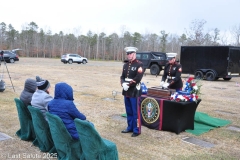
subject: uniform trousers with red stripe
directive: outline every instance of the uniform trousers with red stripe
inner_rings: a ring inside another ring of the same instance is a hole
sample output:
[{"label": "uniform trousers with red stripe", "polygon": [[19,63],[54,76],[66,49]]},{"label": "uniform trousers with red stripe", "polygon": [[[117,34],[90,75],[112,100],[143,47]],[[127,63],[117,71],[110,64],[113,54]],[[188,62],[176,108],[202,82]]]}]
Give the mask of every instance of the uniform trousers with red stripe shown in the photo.
[{"label": "uniform trousers with red stripe", "polygon": [[127,129],[128,131],[132,131],[134,133],[140,134],[140,129],[137,123],[138,119],[138,115],[137,102],[138,98],[136,97],[128,97],[124,96],[125,107],[127,116],[127,122],[128,126]]}]

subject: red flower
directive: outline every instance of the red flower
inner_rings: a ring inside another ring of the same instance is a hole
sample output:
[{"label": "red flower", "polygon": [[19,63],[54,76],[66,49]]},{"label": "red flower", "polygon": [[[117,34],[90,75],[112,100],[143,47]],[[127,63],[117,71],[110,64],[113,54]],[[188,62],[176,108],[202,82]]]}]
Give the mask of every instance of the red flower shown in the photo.
[{"label": "red flower", "polygon": [[191,85],[192,87],[196,85],[196,83],[191,83]]},{"label": "red flower", "polygon": [[195,78],[191,77],[188,77],[190,78],[186,81],[189,83]]},{"label": "red flower", "polygon": [[179,102],[182,100],[180,98],[176,98],[176,101]]},{"label": "red flower", "polygon": [[188,96],[184,96],[184,98],[188,101],[189,101],[189,97]]}]

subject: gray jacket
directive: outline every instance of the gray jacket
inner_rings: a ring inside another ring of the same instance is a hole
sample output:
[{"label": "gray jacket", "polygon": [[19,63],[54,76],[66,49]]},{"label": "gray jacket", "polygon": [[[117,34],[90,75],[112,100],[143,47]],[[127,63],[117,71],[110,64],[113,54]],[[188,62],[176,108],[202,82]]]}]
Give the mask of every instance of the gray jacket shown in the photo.
[{"label": "gray jacket", "polygon": [[27,108],[28,105],[31,105],[32,96],[34,92],[35,92],[37,87],[36,82],[36,80],[28,78],[25,82],[24,89],[21,93],[20,95],[20,99],[24,104]]},{"label": "gray jacket", "polygon": [[39,89],[35,92],[34,93],[32,97],[31,105],[36,108],[40,109],[43,114],[44,117],[47,121],[46,117],[46,113],[48,110],[48,106],[49,100],[50,102],[53,98],[52,96],[45,92],[46,91],[40,90]]}]

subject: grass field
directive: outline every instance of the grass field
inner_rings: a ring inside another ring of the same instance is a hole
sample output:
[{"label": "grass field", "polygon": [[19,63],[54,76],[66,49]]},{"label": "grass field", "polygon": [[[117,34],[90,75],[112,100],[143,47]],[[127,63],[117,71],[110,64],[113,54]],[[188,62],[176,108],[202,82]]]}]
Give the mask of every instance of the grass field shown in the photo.
[{"label": "grass field", "polygon": [[[37,75],[48,80],[51,84],[51,95],[54,96],[54,88],[56,83],[64,81],[71,85],[74,90],[74,99],[78,109],[87,116],[87,119],[94,123],[97,130],[101,136],[116,143],[118,150],[120,160],[156,160],[181,159],[192,160],[213,159],[219,160],[240,159],[240,132],[228,130],[228,126],[215,129],[198,137],[186,132],[182,132],[178,135],[172,132],[153,130],[142,126],[142,134],[132,139],[131,134],[122,134],[121,130],[125,129],[127,120],[120,115],[125,112],[123,98],[121,94],[120,77],[123,63],[119,62],[114,62],[90,61],[86,65],[80,64],[62,64],[59,59],[25,58],[20,57],[20,61],[13,64],[7,63],[7,68],[2,64],[0,68],[0,75],[6,83],[6,88],[4,92],[0,92],[0,132],[4,133],[12,137],[11,139],[0,141],[0,159],[24,159],[24,155],[44,155],[37,147],[32,146],[32,143],[20,140],[15,134],[20,127],[14,98],[19,97],[24,85],[25,79],[30,78],[34,79]],[[240,127],[240,87],[236,86],[236,82],[240,83],[240,78],[233,78],[229,81],[225,81],[221,79],[217,81],[201,81],[201,98],[202,100],[197,109],[197,111],[206,113],[211,116],[232,121],[229,126]],[[194,137],[214,144],[215,146],[211,148],[205,148],[187,143],[181,140],[185,137]],[[149,87],[158,86],[160,83],[161,75],[157,77],[151,75],[148,69],[142,81]],[[115,100],[112,100],[112,90],[118,91]],[[181,75],[184,80],[187,75]],[[37,157],[29,159],[44,159]],[[8,69],[12,82],[11,82],[7,70]],[[13,83],[15,93],[12,87]]]}]

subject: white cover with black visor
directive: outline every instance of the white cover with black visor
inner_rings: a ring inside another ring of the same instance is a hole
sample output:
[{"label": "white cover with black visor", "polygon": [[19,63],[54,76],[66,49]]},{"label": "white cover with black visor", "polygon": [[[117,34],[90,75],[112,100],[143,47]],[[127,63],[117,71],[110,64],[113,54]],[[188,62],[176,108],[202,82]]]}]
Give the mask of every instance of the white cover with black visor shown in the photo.
[{"label": "white cover with black visor", "polygon": [[125,47],[124,49],[127,55],[128,54],[133,53],[133,52],[137,52],[138,49],[135,47]]},{"label": "white cover with black visor", "polygon": [[177,53],[166,53],[167,55],[167,59],[170,60],[173,58],[175,58],[177,55]]}]

